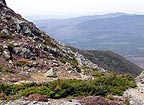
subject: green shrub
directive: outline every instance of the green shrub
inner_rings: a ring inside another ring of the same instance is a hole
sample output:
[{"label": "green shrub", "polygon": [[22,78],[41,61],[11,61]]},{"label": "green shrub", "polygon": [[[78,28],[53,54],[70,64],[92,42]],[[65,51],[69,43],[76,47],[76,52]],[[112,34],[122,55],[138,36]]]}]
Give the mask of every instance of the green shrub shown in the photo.
[{"label": "green shrub", "polygon": [[1,84],[0,82],[0,93],[3,93],[7,95],[11,95],[12,93],[12,89],[13,91],[12,86],[5,84]]},{"label": "green shrub", "polygon": [[25,96],[29,96],[31,94],[35,94],[48,95],[46,96],[50,97],[50,89],[45,86],[36,87],[38,86],[34,87],[31,87],[24,90],[22,90],[18,93],[20,93],[20,95]]},{"label": "green shrub", "polygon": [[[112,73],[101,73],[97,71],[97,74],[95,71],[95,77],[97,77],[93,80],[86,80],[88,81],[80,80],[75,80],[77,79],[71,80],[56,80],[48,83],[40,84],[33,83],[17,85],[12,85],[0,84],[0,94],[1,92],[7,95],[16,95],[16,94],[20,96],[27,96],[31,94],[37,93],[40,94],[45,95],[50,98],[62,98],[71,97],[84,96],[88,96],[95,95],[93,96],[99,95],[105,97],[110,94],[113,95],[122,95],[125,90],[129,88],[133,88],[136,87],[136,84],[133,77],[129,75],[124,75]],[[111,98],[110,96],[109,98]]]}]

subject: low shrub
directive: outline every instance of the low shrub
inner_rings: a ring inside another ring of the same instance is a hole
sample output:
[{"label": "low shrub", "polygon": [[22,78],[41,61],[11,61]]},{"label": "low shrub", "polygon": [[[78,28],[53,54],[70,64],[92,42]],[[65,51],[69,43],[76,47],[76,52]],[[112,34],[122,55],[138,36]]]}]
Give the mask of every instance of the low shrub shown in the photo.
[{"label": "low shrub", "polygon": [[19,92],[21,94],[19,95],[25,96],[29,96],[31,94],[38,94],[50,96],[50,89],[45,86],[39,86],[41,87],[37,86],[35,87],[31,87],[26,89]]},{"label": "low shrub", "polygon": [[87,96],[97,96],[97,95],[105,97],[110,94],[113,95],[122,95],[125,90],[129,88],[133,88],[136,87],[136,84],[133,77],[129,75],[124,75],[112,73],[108,73],[104,74],[105,73],[96,72],[98,73],[94,76],[97,77],[93,80],[86,80],[88,81],[80,80],[75,80],[77,79],[71,80],[56,80],[48,83],[40,84],[33,83],[17,85],[12,85],[0,84],[0,92],[4,93],[7,95],[16,95],[16,94],[20,96],[28,96],[31,94],[38,94],[45,95],[50,98],[64,98],[68,97]]}]

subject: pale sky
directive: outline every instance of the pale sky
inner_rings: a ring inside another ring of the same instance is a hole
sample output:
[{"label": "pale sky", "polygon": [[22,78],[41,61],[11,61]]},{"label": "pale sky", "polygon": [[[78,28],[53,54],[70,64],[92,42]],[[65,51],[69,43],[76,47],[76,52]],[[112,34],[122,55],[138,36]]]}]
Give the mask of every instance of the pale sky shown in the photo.
[{"label": "pale sky", "polygon": [[140,13],[144,14],[144,0],[6,0],[9,7],[16,11],[16,12],[21,14],[24,16],[41,15],[78,15],[82,15],[98,14],[107,13],[121,12],[130,13]]}]

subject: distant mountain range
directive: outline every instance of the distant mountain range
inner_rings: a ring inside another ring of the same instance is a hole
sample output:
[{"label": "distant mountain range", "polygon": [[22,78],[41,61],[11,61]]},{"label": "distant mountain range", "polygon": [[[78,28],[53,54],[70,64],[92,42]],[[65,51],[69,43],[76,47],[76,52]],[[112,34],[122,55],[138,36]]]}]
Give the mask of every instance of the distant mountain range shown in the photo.
[{"label": "distant mountain range", "polygon": [[120,54],[124,56],[144,56],[144,15],[139,15],[120,13],[113,13],[109,14],[103,15],[87,16],[84,16],[76,18],[65,19],[61,20],[40,20],[34,21],[38,26],[40,28],[44,30],[51,36],[55,38],[60,41],[64,42],[64,43],[72,45],[76,47],[86,49],[107,50],[111,50]]}]

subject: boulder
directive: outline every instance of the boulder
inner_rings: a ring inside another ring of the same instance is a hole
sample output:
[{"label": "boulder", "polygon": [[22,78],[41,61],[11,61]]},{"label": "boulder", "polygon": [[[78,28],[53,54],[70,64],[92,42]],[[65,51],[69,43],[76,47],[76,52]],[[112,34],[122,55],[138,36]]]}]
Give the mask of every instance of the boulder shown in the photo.
[{"label": "boulder", "polygon": [[57,76],[57,75],[54,69],[52,68],[44,74],[46,75],[44,76],[48,77],[52,77],[56,78]]},{"label": "boulder", "polygon": [[38,101],[47,102],[48,101],[47,97],[44,96],[39,94],[32,94],[28,96],[28,100],[31,101]]},{"label": "boulder", "polygon": [[25,35],[31,35],[32,34],[28,24],[26,23],[21,23],[20,25],[21,29],[21,33],[23,33]]}]

